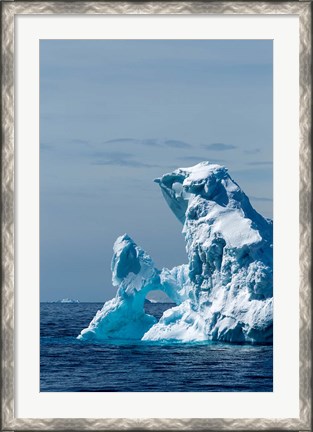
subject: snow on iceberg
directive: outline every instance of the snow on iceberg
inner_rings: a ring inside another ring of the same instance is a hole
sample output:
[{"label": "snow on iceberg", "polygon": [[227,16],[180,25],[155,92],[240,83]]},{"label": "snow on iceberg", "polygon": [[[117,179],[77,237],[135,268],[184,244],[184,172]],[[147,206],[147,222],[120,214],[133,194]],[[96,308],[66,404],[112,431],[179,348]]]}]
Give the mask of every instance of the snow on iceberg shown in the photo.
[{"label": "snow on iceberg", "polygon": [[[166,201],[177,218],[183,225],[182,231],[186,241],[186,250],[189,263],[170,269],[157,270],[149,256],[126,234],[115,241],[112,263],[112,283],[118,287],[116,297],[105,303],[102,310],[97,313],[87,329],[82,331],[78,338],[104,340],[113,338],[130,339],[140,339],[144,341],[163,341],[190,342],[211,340],[241,343],[272,343],[273,313],[273,251],[272,247],[273,231],[272,221],[264,218],[252,208],[248,198],[223,166],[203,162],[193,167],[178,169],[155,180],[159,185]],[[176,306],[165,311],[159,322],[144,312],[144,300],[151,290],[161,290],[175,302]]]}]

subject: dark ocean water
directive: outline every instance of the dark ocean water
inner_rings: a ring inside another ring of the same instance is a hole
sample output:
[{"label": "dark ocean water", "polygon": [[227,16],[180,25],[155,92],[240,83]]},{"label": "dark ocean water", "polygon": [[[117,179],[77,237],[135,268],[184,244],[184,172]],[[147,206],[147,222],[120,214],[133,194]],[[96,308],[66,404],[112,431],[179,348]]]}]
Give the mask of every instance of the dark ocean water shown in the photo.
[{"label": "dark ocean water", "polygon": [[[271,346],[255,346],[214,343],[181,344],[125,343],[112,341],[108,344],[83,342],[76,339],[81,330],[87,327],[97,310],[101,309],[102,304],[96,303],[62,304],[58,303],[41,303],[40,383],[42,392],[191,392],[273,392],[273,354]],[[147,304],[146,308],[147,312],[159,319],[163,312],[172,305],[156,304]]]}]

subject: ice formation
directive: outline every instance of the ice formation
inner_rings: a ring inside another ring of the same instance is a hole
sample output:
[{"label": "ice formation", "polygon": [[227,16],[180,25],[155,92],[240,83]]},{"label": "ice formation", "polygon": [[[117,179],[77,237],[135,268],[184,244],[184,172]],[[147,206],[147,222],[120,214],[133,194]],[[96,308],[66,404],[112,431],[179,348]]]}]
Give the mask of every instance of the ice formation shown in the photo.
[{"label": "ice formation", "polygon": [[80,303],[79,300],[71,299],[67,298],[63,298],[65,299],[58,300],[54,303]]},{"label": "ice formation", "polygon": [[[88,328],[83,330],[78,337],[83,340],[138,339],[145,341],[161,341],[192,342],[209,340],[240,343],[272,343],[273,313],[273,278],[272,221],[264,218],[252,208],[248,198],[223,166],[203,162],[193,167],[178,169],[155,180],[159,185],[167,203],[183,226],[182,231],[186,241],[186,250],[189,263],[170,269],[158,270],[149,255],[145,252],[126,234],[115,240],[112,264],[112,282],[118,287],[116,297],[106,303],[93,319]],[[165,311],[159,322],[144,311],[144,300],[151,290],[162,290],[177,305]]]},{"label": "ice formation", "polygon": [[155,290],[157,291],[150,291],[145,299],[149,301],[147,302],[154,303],[168,303],[166,304],[173,303],[173,301],[164,293],[166,292],[159,290]]}]

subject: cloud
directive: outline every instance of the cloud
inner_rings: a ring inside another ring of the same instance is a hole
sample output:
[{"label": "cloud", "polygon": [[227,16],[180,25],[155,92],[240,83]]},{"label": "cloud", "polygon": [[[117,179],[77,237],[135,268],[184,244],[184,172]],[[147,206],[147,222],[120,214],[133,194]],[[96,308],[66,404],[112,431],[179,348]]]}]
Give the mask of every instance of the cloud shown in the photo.
[{"label": "cloud", "polygon": [[93,155],[93,159],[92,165],[120,166],[138,168],[145,168],[158,167],[158,165],[145,163],[140,161],[134,160],[134,155],[130,153],[122,152],[95,152]]},{"label": "cloud", "polygon": [[176,148],[190,148],[191,146],[191,145],[183,141],[177,140],[165,140],[164,143],[166,146]]},{"label": "cloud", "polygon": [[129,143],[135,142],[139,141],[138,140],[131,138],[115,138],[117,139],[112,139],[104,141],[104,144],[119,143],[124,143],[131,142]]},{"label": "cloud", "polygon": [[112,139],[104,141],[104,144],[117,144],[119,143],[124,144],[126,143],[138,145],[142,145],[150,147],[167,147],[185,149],[183,148],[188,148],[192,147],[190,144],[180,140],[172,139],[144,138],[146,139],[124,138],[115,138],[117,139]]},{"label": "cloud", "polygon": [[252,162],[248,162],[247,165],[258,166],[271,165],[274,163],[271,161],[254,161]]},{"label": "cloud", "polygon": [[259,148],[253,148],[255,149],[244,150],[244,153],[249,154],[257,154],[261,152],[261,149]]},{"label": "cloud", "polygon": [[162,146],[162,142],[159,141],[159,140],[152,138],[150,139],[148,139],[138,140],[139,143],[146,146],[156,147],[160,147]]},{"label": "cloud", "polygon": [[235,146],[230,144],[218,143],[213,143],[209,144],[206,144],[202,145],[202,147],[208,150],[217,151],[223,151],[232,150],[238,148]]},{"label": "cloud", "polygon": [[115,138],[117,139],[112,139],[105,141],[105,144],[118,143],[124,144],[127,143],[131,144],[149,146],[158,147],[162,146],[162,142],[159,140],[155,138],[138,139],[132,138]]}]

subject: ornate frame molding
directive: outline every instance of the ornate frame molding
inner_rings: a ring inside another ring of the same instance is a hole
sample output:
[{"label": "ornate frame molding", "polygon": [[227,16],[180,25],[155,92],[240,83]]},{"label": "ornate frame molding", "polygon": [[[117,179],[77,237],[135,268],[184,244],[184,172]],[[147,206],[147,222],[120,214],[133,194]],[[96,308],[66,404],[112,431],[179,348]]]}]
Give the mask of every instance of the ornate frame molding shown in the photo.
[{"label": "ornate frame molding", "polygon": [[[2,262],[2,283],[1,306],[2,324],[1,329],[2,355],[2,401],[2,419],[1,430],[136,430],[297,430],[308,431],[311,427],[311,276],[311,179],[311,11],[311,1],[274,2],[270,1],[263,1],[246,2],[174,1],[120,2],[111,1],[53,2],[48,1],[38,2],[27,1],[23,2],[5,1],[1,4],[2,44],[2,164],[1,168],[2,182],[2,235],[1,240]],[[300,371],[300,418],[268,419],[152,419],[110,419],[28,419],[16,418],[14,414],[14,15],[19,14],[69,14],[77,14],[243,14],[297,14],[300,19],[300,200]]]}]

